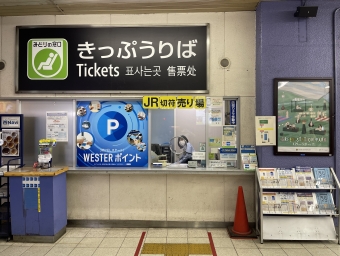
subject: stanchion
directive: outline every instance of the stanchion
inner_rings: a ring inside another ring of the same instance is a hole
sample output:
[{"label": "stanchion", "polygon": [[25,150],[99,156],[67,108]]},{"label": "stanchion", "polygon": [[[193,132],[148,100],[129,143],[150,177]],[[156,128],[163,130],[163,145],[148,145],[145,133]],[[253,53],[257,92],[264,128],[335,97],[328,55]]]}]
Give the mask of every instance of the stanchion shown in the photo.
[{"label": "stanchion", "polygon": [[232,239],[234,237],[241,238],[255,238],[257,237],[255,231],[250,228],[248,221],[247,213],[246,208],[243,191],[242,186],[238,186],[238,193],[236,207],[234,221],[234,225],[229,227],[227,227],[229,235]]}]

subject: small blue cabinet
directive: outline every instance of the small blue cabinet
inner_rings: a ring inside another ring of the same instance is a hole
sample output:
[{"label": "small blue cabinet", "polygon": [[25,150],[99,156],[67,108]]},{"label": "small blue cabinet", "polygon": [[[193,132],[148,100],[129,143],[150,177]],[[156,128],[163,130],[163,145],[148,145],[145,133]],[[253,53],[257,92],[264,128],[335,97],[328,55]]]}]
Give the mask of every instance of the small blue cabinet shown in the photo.
[{"label": "small blue cabinet", "polygon": [[4,174],[9,177],[9,191],[11,198],[10,210],[11,214],[11,228],[14,241],[23,242],[55,242],[66,232],[67,218],[66,172],[67,168],[59,168],[53,167],[48,169],[24,168],[19,168]]}]

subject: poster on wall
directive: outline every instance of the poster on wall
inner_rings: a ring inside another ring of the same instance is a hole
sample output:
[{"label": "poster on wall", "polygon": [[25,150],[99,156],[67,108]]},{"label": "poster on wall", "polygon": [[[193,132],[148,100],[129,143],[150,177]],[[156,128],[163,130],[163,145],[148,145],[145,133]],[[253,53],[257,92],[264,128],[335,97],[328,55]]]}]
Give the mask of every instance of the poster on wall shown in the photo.
[{"label": "poster on wall", "polygon": [[76,134],[77,142],[77,167],[148,167],[148,111],[142,108],[142,103],[138,101],[131,101],[125,100],[123,101],[78,101],[76,113],[77,115]]},{"label": "poster on wall", "polygon": [[14,101],[0,101],[0,113],[3,114],[15,114],[17,111],[16,106],[16,102]]},{"label": "poster on wall", "polygon": [[276,116],[255,116],[255,129],[256,146],[271,146],[275,145],[276,141]]},{"label": "poster on wall", "polygon": [[222,126],[223,118],[223,106],[224,102],[223,97],[207,97],[206,99],[206,103],[208,115],[208,122],[209,126]]},{"label": "poster on wall", "polygon": [[234,125],[225,125],[223,126],[222,135],[222,147],[225,148],[235,148],[236,146],[236,126]]},{"label": "poster on wall", "polygon": [[67,112],[65,111],[48,111],[50,112],[46,112],[46,138],[50,138],[54,139],[58,142],[67,142],[68,140],[68,119]]},{"label": "poster on wall", "polygon": [[223,97],[207,97],[206,100],[206,104],[208,108],[223,108],[224,102]]},{"label": "poster on wall", "polygon": [[277,117],[276,126],[276,147],[273,148],[276,155],[312,155],[329,156],[333,155],[333,149],[334,103],[333,79],[329,78],[324,79],[312,78],[295,79],[293,78],[276,78],[274,81],[274,110]]},{"label": "poster on wall", "polygon": [[206,114],[205,110],[203,110],[197,109],[196,112],[196,125],[205,125]]},{"label": "poster on wall", "polygon": [[208,109],[208,122],[210,126],[222,126],[222,117],[223,117],[222,113],[222,109],[216,108],[212,108]]}]

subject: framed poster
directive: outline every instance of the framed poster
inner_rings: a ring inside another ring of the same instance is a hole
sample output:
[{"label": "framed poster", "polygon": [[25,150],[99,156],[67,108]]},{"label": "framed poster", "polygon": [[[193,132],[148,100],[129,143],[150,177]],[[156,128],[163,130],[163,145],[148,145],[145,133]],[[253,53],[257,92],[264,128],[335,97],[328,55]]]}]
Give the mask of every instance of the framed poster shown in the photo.
[{"label": "framed poster", "polygon": [[333,82],[332,78],[276,78],[274,81],[274,115],[277,116],[276,127],[277,134],[276,139],[276,145],[274,148],[274,155],[289,155],[332,156],[334,143],[333,141],[334,113],[334,95]]},{"label": "framed poster", "polygon": [[112,168],[117,167],[148,167],[148,111],[142,108],[142,103],[138,101],[133,101],[125,100],[123,101],[78,101],[76,113],[77,115],[77,129],[76,133],[77,141],[77,167],[108,167]]}]

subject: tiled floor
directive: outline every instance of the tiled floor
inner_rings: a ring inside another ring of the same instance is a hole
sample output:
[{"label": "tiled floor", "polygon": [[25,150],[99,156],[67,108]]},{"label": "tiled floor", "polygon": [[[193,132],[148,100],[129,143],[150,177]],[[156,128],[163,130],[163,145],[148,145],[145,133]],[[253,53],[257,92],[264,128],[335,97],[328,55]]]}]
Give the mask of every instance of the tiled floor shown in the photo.
[{"label": "tiled floor", "polygon": [[[144,244],[173,244],[181,245],[192,244],[212,244],[208,235],[210,233],[217,256],[231,256],[235,255],[246,256],[255,256],[259,255],[270,256],[282,256],[280,255],[297,256],[313,255],[317,256],[340,255],[340,245],[335,241],[266,241],[262,244],[256,239],[230,239],[226,229],[164,229],[151,228],[147,229],[121,228],[67,228],[67,232],[55,244],[45,243],[19,243],[11,241],[7,242],[4,238],[0,240],[0,256],[14,256],[18,255],[33,256],[39,256],[43,255],[54,256],[62,256],[66,255],[75,256],[102,256],[106,255],[115,256],[134,256],[143,233],[145,234],[139,255],[144,256],[150,255],[157,256],[164,256],[164,254],[141,254]],[[173,253],[165,256],[183,256],[214,255],[212,254],[178,254]]]}]

